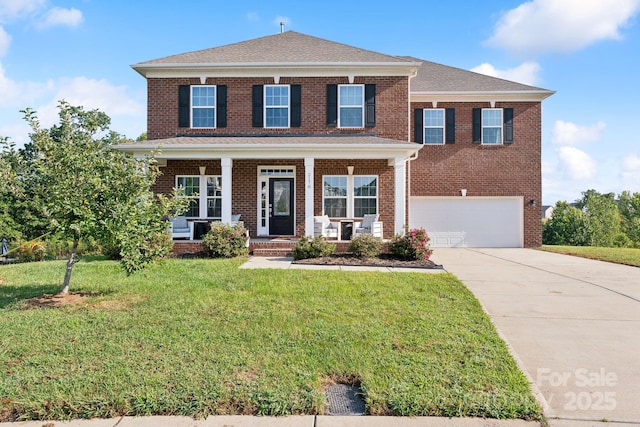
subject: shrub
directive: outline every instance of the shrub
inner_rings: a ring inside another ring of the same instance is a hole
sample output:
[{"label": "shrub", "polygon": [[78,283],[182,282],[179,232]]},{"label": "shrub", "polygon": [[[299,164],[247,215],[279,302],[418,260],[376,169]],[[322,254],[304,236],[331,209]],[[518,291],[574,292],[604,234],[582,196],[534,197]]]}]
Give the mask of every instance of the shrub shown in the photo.
[{"label": "shrub", "polygon": [[389,251],[400,258],[407,260],[415,260],[428,259],[433,252],[429,247],[428,243],[430,239],[426,232],[423,228],[409,230],[403,235],[396,235],[389,244]]},{"label": "shrub", "polygon": [[28,241],[20,244],[16,250],[16,256],[18,260],[23,262],[42,261],[46,254],[46,247],[43,242],[33,241]]},{"label": "shrub", "polygon": [[214,223],[211,228],[203,237],[203,246],[208,255],[214,258],[231,258],[248,254],[248,249],[246,244],[248,239],[246,229],[241,225],[237,224],[232,226],[227,224],[219,223]]},{"label": "shrub", "polygon": [[331,255],[336,250],[336,243],[329,243],[324,237],[320,236],[313,238],[304,236],[298,241],[292,251],[292,255],[295,260],[322,257]]},{"label": "shrub", "polygon": [[353,255],[359,258],[370,258],[377,257],[380,253],[382,246],[382,239],[376,237],[371,234],[360,234],[352,239],[348,249]]}]

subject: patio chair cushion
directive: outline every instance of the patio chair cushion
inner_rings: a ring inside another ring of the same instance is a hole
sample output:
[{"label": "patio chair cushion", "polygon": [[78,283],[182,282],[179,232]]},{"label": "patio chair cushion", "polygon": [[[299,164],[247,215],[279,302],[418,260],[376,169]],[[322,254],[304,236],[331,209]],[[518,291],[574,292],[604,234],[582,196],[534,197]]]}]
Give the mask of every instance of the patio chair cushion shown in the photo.
[{"label": "patio chair cushion", "polygon": [[360,228],[367,230],[371,230],[373,223],[377,221],[379,217],[379,214],[365,214],[363,218]]}]

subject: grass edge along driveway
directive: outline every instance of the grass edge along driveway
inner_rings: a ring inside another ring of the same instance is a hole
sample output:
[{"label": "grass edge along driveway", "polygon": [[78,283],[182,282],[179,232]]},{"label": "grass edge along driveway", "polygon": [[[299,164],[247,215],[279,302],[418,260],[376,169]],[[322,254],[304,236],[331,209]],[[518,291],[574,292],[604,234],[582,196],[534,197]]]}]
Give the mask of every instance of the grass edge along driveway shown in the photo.
[{"label": "grass edge along driveway", "polygon": [[244,260],[176,260],[172,258],[128,278],[112,261],[79,262],[74,273],[71,291],[84,291],[89,297],[63,308],[29,308],[27,299],[56,291],[64,270],[63,261],[3,266],[0,271],[5,281],[0,290],[0,421],[35,419],[105,418],[123,415],[180,415],[203,417],[213,414],[243,414],[274,415],[327,413],[323,389],[334,381],[360,384],[370,415],[431,416],[542,419],[541,411],[524,378],[476,298],[451,274],[388,273],[297,270],[238,270]]}]

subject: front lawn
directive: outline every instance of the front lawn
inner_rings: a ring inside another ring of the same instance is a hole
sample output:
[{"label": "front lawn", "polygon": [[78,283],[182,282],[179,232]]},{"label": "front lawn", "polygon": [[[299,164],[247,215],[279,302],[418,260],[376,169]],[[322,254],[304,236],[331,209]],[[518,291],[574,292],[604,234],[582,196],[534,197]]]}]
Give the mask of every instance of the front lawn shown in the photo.
[{"label": "front lawn", "polygon": [[359,383],[364,391],[368,414],[460,416],[539,419],[542,414],[527,384],[475,297],[453,276],[448,274],[392,273],[293,270],[239,270],[242,260],[178,260],[174,258],[127,278],[114,261],[79,262],[74,269],[70,290],[90,293],[89,298],[61,308],[33,308],[26,300],[58,290],[65,266],[60,261],[1,266],[3,281],[0,290],[0,421],[19,419],[51,419],[173,414],[200,417],[212,414],[317,414],[326,412],[323,388],[333,381]]},{"label": "front lawn", "polygon": [[628,248],[613,248],[582,246],[561,246],[545,245],[540,248],[546,251],[571,255],[604,261],[640,267],[640,249]]}]

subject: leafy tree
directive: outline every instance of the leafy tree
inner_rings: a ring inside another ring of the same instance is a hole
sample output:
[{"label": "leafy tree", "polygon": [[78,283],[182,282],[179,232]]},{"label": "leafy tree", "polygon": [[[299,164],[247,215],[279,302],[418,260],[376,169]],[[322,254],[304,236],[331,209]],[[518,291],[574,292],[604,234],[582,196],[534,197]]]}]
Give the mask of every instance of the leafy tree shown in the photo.
[{"label": "leafy tree", "polygon": [[640,243],[640,193],[632,193],[625,191],[619,195],[618,210],[621,217],[623,231],[632,242]]},{"label": "leafy tree", "polygon": [[552,217],[543,224],[543,228],[542,239],[544,244],[555,245],[561,245],[582,246],[586,244],[585,233],[585,225],[582,211],[570,205],[565,201],[558,201],[555,206]]},{"label": "leafy tree", "polygon": [[29,159],[24,160],[28,167],[20,181],[23,187],[31,189],[34,204],[47,221],[50,230],[73,242],[70,249],[61,293],[68,292],[72,269],[77,260],[76,252],[80,239],[93,238],[103,244],[117,245],[121,248],[122,266],[129,274],[144,267],[153,260],[167,253],[171,249],[166,243],[167,217],[185,209],[186,199],[174,197],[164,197],[154,198],[151,189],[159,173],[153,158],[137,160],[111,147],[123,138],[109,130],[110,119],[106,114],[97,110],[88,111],[61,101],[59,105],[59,124],[47,129],[41,128],[36,114],[31,108],[24,111],[25,119],[32,129]]},{"label": "leafy tree", "polygon": [[605,247],[613,247],[621,232],[621,220],[615,200],[615,193],[600,194],[595,190],[589,190],[583,193],[583,198],[576,203],[582,208],[587,240],[586,241],[587,245]]},{"label": "leafy tree", "polygon": [[19,161],[19,157],[15,149],[15,144],[9,142],[8,138],[0,137],[0,145],[3,149],[0,153],[0,238],[6,238],[9,240],[18,240],[21,236],[19,223],[15,220],[16,216],[14,210],[15,203],[18,196],[18,188],[16,184],[15,164]]}]

